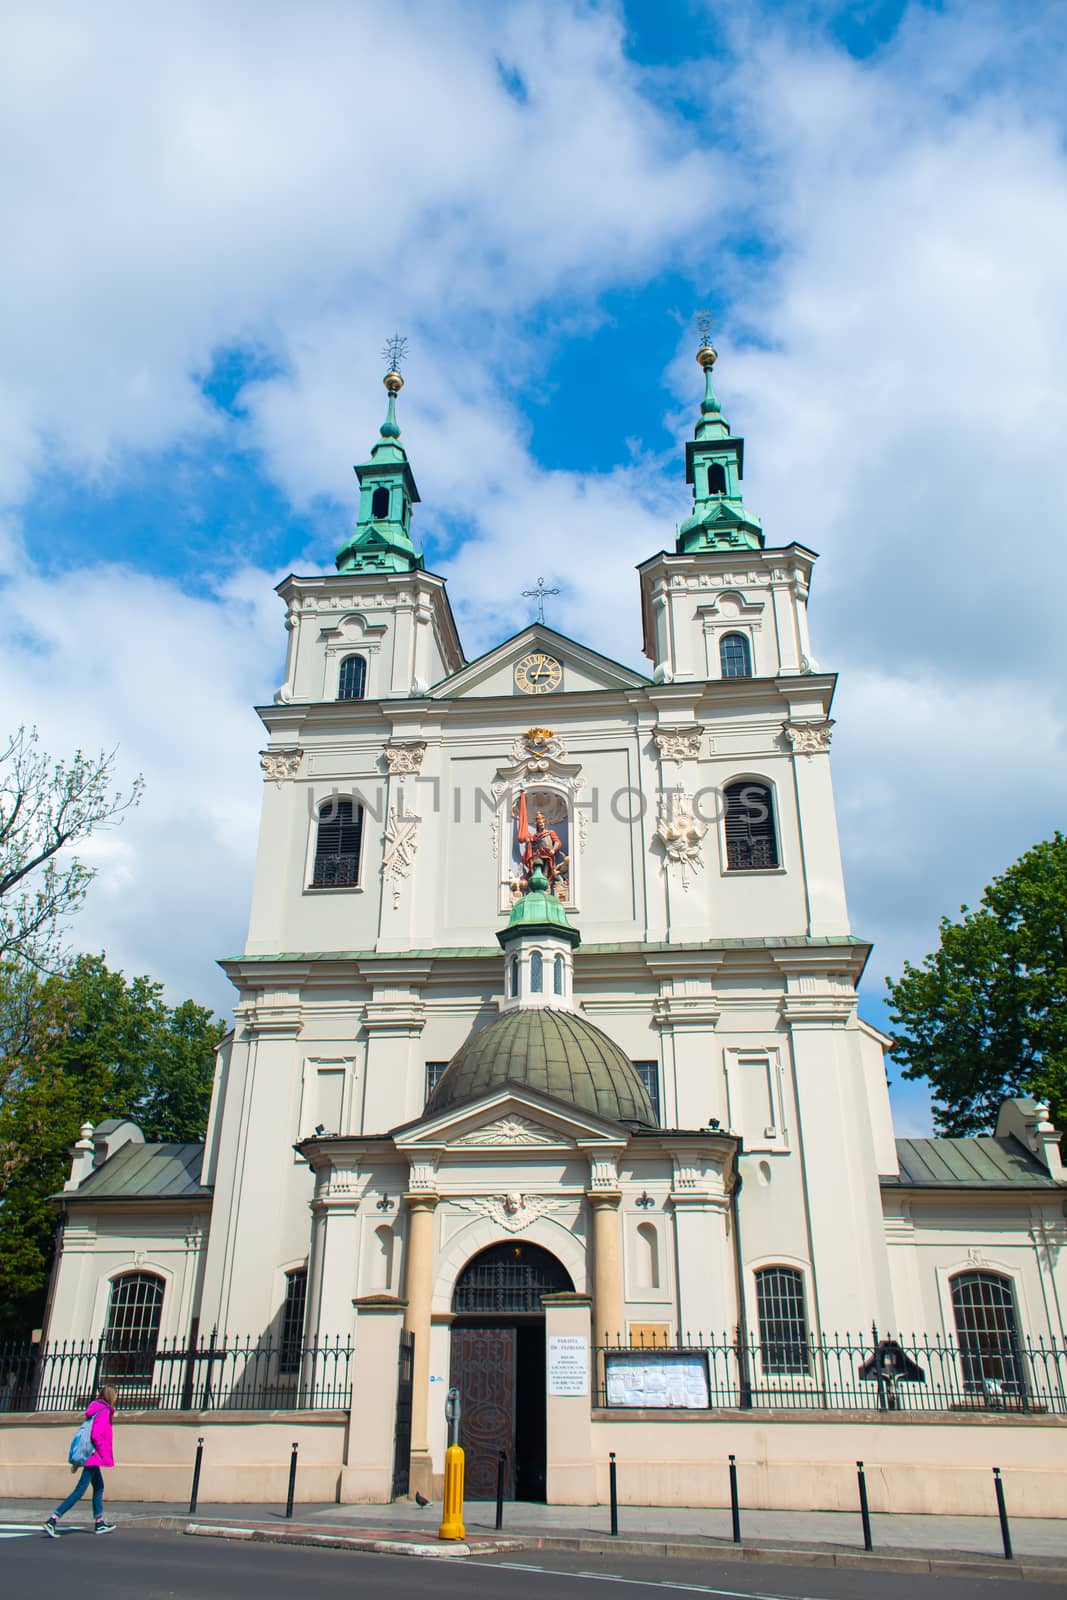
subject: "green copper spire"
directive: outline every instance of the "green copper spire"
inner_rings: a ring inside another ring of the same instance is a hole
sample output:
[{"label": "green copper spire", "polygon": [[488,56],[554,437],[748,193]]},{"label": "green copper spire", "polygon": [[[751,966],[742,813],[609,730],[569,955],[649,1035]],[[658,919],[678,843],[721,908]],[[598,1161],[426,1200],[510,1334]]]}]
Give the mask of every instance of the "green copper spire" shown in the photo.
[{"label": "green copper spire", "polygon": [[679,553],[698,553],[702,551],[763,548],[764,538],[759,520],[746,514],[739,485],[743,474],[743,439],[732,437],[714,389],[712,374],[718,356],[706,332],[696,358],[705,375],[705,391],[693,440],[686,444],[686,481],[693,485],[694,504],[692,513],[679,527],[677,545]]},{"label": "green copper spire", "polygon": [[507,927],[498,932],[497,937],[503,947],[520,933],[536,931],[549,931],[576,946],[580,943],[580,933],[570,924],[564,904],[552,891],[543,869],[537,864],[529,877],[527,890],[514,902]]},{"label": "green copper spire", "polygon": [[396,398],[404,382],[398,367],[404,341],[394,338],[386,348],[392,365],[383,380],[388,396],[387,413],[368,461],[354,467],[361,489],[357,525],[352,535],[338,553],[335,564],[340,572],[406,572],[423,568],[423,558],[414,548],[410,535],[411,508],[420,498],[402,443],[396,415]]}]

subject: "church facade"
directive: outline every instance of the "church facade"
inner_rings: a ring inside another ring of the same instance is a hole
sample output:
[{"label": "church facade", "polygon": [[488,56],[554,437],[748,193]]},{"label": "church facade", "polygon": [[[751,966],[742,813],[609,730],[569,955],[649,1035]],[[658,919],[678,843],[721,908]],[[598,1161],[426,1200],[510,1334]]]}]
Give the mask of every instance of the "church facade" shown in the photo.
[{"label": "church facade", "polygon": [[[815,554],[798,543],[771,546],[742,499],[743,441],[731,433],[713,388],[714,349],[698,354],[706,389],[685,463],[694,506],[667,550],[649,556],[637,573],[647,670],[639,673],[537,621],[473,662],[465,659],[443,580],[426,570],[411,535],[418,492],[395,417],[400,374],[387,375],[388,415],[360,478],[359,521],[332,574],[287,578],[279,587],[289,639],[283,684],[260,712],[266,731],[262,820],[247,947],[223,964],[237,991],[234,1027],[221,1048],[205,1144],[149,1147],[131,1122],[84,1128],[61,1204],[63,1229],[49,1307],[47,1339],[268,1340],[289,1351],[292,1384],[313,1384],[303,1353],[333,1338],[353,1339],[359,1382],[386,1394],[363,1464],[345,1458],[338,1491],[350,1499],[440,1487],[448,1387],[462,1391],[471,1480],[487,1494],[500,1448],[507,1452],[509,1493],[532,1498],[596,1498],[599,1418],[665,1418],[650,1454],[678,1459],[678,1427],[723,1410],[826,1405],[828,1352],[846,1338],[890,1366],[867,1372],[872,1407],[894,1388],[893,1358],[930,1367],[921,1350],[945,1347],[957,1402],[1016,1407],[1036,1391],[1030,1345],[1064,1342],[1064,1173],[1043,1106],[1007,1101],[994,1137],[962,1141],[894,1139],[881,1034],[858,1016],[856,991],[871,949],[849,926],[831,779],[833,673],[818,666],[807,627]],[[393,1372],[407,1363],[405,1406],[393,1408]]]}]

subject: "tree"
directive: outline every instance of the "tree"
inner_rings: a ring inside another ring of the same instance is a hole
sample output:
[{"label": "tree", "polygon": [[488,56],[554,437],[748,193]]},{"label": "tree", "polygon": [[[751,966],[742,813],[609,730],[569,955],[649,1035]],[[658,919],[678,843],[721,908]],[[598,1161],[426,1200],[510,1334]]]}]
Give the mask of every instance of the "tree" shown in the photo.
[{"label": "tree", "polygon": [[210,1101],[215,1049],[225,1031],[225,1024],[191,999],[169,1008],[160,985],[146,977],[130,979],[109,970],[101,956],[82,956],[65,973],[37,979],[28,1003],[25,967],[0,970],[0,1043],[5,1003],[15,1019],[8,1036],[18,1056],[6,1055],[1,1069],[6,1075],[0,1107],[0,1327],[24,1332],[41,1317],[58,1213],[49,1197],[60,1190],[69,1173],[71,1147],[83,1122],[114,1116],[136,1120],[148,1140],[193,1141],[203,1138]]},{"label": "tree", "polygon": [[142,798],[143,780],[138,776],[125,794],[113,788],[114,753],[90,757],[78,750],[69,762],[54,762],[40,749],[37,730],[20,727],[0,752],[0,960],[15,960],[45,971],[59,965],[61,925],[81,904],[96,871],[68,852],[98,828],[114,824]]},{"label": "tree", "polygon": [[1067,838],[1057,831],[1052,838],[1034,846],[987,887],[976,912],[961,906],[961,921],[942,920],[940,946],[917,966],[907,963],[898,981],[887,980],[892,1005],[893,1053],[907,1079],[928,1078],[934,1089],[933,1111],[937,1131],[955,1137],[992,1131],[1002,1099],[1027,1094],[1049,1104],[1054,1124],[1067,1131]]}]

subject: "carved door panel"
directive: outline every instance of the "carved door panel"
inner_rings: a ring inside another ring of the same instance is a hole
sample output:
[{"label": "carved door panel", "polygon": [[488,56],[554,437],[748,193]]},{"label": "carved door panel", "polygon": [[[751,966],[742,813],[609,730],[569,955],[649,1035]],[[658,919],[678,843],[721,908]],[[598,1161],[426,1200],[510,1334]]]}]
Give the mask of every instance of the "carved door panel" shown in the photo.
[{"label": "carved door panel", "polygon": [[467,1497],[474,1499],[494,1499],[499,1451],[507,1452],[508,1469],[505,1481],[509,1494],[514,1453],[515,1413],[515,1360],[516,1336],[514,1328],[488,1328],[480,1329],[452,1329],[451,1384],[460,1390],[462,1407],[459,1441],[465,1452],[465,1480]]}]

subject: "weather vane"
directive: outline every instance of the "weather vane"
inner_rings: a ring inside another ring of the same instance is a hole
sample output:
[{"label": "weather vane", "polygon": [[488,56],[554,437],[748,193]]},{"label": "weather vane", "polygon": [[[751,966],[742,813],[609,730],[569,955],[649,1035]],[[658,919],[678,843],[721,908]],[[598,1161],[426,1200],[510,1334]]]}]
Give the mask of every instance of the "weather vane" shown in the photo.
[{"label": "weather vane", "polygon": [[398,334],[394,334],[387,340],[382,352],[382,356],[391,371],[399,372],[405,359],[408,340]]},{"label": "weather vane", "polygon": [[538,602],[538,622],[544,624],[544,601],[546,597],[558,595],[561,591],[557,588],[546,588],[543,577],[539,576],[537,582],[537,588],[522,591],[523,597],[536,598]]},{"label": "weather vane", "polygon": [[714,318],[708,309],[701,309],[696,312],[693,319],[694,325],[701,338],[702,346],[710,346]]}]

